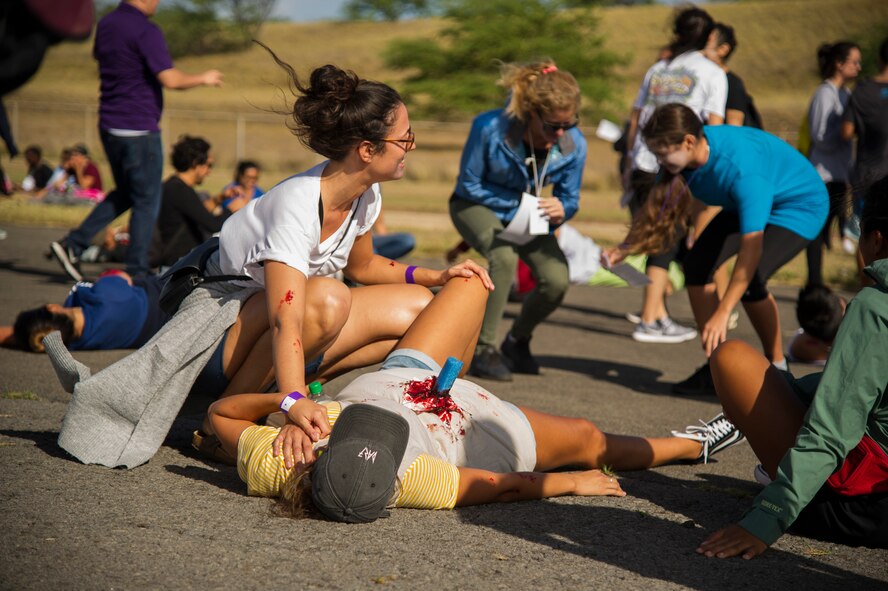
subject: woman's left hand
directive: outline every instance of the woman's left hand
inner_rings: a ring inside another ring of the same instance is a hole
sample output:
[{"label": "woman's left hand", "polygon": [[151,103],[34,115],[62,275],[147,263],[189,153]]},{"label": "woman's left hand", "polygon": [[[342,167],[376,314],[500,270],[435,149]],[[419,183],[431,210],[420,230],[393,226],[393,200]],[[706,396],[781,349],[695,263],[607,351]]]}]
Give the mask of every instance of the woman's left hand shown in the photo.
[{"label": "woman's left hand", "polygon": [[702,343],[706,356],[709,357],[714,350],[723,342],[726,340],[727,332],[727,327],[729,316],[729,312],[725,312],[719,307],[706,323],[701,332],[701,337]]},{"label": "woman's left hand", "polygon": [[493,291],[495,287],[489,275],[487,270],[482,267],[475,262],[467,259],[442,271],[439,278],[437,285],[444,285],[449,279],[459,277],[470,278],[474,275],[478,276],[484,285],[489,291]]},{"label": "woman's left hand", "polygon": [[763,553],[768,547],[764,542],[738,525],[733,524],[716,532],[699,545],[696,551],[708,557],[728,558],[739,555],[748,560]]},{"label": "woman's left hand", "polygon": [[552,197],[548,198],[539,198],[539,208],[549,219],[549,223],[557,225],[559,224],[564,220],[565,214],[564,206],[558,198]]}]

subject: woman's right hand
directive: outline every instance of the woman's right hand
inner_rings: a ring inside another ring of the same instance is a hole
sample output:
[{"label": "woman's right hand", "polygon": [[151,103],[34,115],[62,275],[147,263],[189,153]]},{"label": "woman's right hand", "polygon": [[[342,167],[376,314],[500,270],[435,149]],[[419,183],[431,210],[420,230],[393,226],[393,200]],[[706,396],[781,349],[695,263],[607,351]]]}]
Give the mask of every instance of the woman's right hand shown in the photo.
[{"label": "woman's right hand", "polygon": [[315,460],[312,444],[328,436],[331,431],[326,408],[319,404],[306,398],[298,401],[290,407],[287,413],[287,419],[293,423],[284,426],[273,442],[273,453],[275,457],[283,453],[286,467],[290,468],[297,463],[309,464]]},{"label": "woman's right hand", "polygon": [[625,259],[628,253],[619,247],[612,247],[601,250],[600,260],[601,264],[606,270],[621,262]]},{"label": "woman's right hand", "polygon": [[606,474],[600,470],[596,469],[574,473],[576,487],[573,494],[579,496],[625,496],[626,494],[622,489],[618,481],[614,476]]}]

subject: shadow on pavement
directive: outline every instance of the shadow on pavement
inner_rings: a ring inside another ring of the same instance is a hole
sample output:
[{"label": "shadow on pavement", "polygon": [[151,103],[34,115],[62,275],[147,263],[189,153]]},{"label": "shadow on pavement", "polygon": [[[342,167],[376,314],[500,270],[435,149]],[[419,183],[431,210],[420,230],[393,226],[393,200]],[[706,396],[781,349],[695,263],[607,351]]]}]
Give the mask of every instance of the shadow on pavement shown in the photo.
[{"label": "shadow on pavement", "polygon": [[645,393],[661,395],[671,395],[671,383],[657,381],[664,372],[649,367],[585,358],[542,355],[537,355],[537,359],[543,368],[553,368],[587,375],[591,378],[617,384],[641,393]]},{"label": "shadow on pavement", "polygon": [[[215,468],[194,466],[183,466],[172,464],[164,465],[166,471],[173,474],[210,484],[222,490],[236,494],[243,495],[245,491],[245,485],[238,477],[236,468],[227,466],[219,465],[219,468]],[[192,456],[201,461],[204,461],[196,455]]]},{"label": "shadow on pavement", "polygon": [[[789,587],[875,589],[885,583],[775,548],[750,563],[741,559],[708,559],[695,553],[696,546],[706,535],[695,523],[680,523],[641,511],[633,511],[611,506],[592,506],[559,502],[516,503],[514,509],[506,512],[486,511],[482,508],[467,508],[458,510],[459,518],[468,525],[480,526],[561,552],[566,552],[632,572],[649,579],[659,580],[702,591],[723,591],[727,589],[752,589]],[[518,560],[557,560],[557,555],[542,550],[537,557],[516,556],[508,558]],[[620,502],[608,499],[601,502],[609,504]]]},{"label": "shadow on pavement", "polygon": [[14,438],[25,439],[33,441],[36,447],[48,455],[52,457],[58,458],[77,463],[81,463],[57,445],[58,443],[59,431],[20,431],[9,429],[2,429],[0,434]]},{"label": "shadow on pavement", "polygon": [[56,283],[72,284],[73,282],[61,269],[50,271],[41,268],[24,266],[18,266],[14,261],[6,260],[0,260],[0,270],[10,271],[24,275],[29,275],[41,277],[45,277],[49,281]]}]

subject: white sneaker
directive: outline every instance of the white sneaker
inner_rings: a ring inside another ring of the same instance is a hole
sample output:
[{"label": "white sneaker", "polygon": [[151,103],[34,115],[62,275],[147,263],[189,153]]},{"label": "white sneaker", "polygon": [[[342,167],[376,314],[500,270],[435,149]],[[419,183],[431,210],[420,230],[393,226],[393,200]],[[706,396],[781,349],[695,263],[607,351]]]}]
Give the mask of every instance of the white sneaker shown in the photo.
[{"label": "white sneaker", "polygon": [[725,417],[722,412],[706,422],[700,420],[700,425],[693,425],[686,427],[685,431],[672,431],[672,435],[676,437],[690,439],[701,443],[703,447],[695,463],[708,463],[709,457],[744,440],[743,434]]},{"label": "white sneaker", "polygon": [[632,338],[638,342],[671,344],[684,342],[694,339],[697,335],[697,330],[677,324],[668,316],[658,320],[651,324],[640,322],[633,331]]},{"label": "white sneaker", "polygon": [[727,325],[727,330],[733,330],[737,328],[739,323],[739,311],[735,309],[730,313]]},{"label": "white sneaker", "polygon": [[642,322],[641,312],[637,313],[629,312],[625,314],[626,321],[627,320],[633,324],[638,324]]}]

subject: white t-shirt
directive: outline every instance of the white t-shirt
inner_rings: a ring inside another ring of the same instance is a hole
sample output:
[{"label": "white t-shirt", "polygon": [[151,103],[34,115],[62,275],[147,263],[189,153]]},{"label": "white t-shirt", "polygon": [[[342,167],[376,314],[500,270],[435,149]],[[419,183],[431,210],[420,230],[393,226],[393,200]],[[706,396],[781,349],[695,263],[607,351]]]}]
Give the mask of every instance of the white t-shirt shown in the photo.
[{"label": "white t-shirt", "polygon": [[352,206],[352,211],[340,227],[321,244],[320,239],[322,229],[319,217],[320,181],[328,160],[309,170],[284,180],[258,199],[253,199],[225,222],[220,233],[220,266],[224,274],[249,276],[264,287],[264,261],[270,260],[283,263],[303,273],[307,277],[332,275],[346,266],[355,238],[370,231],[381,210],[381,194],[377,184],[372,185]]},{"label": "white t-shirt", "polygon": [[401,466],[404,470],[421,454],[427,454],[458,466],[482,469],[504,473],[516,471],[533,471],[536,464],[536,445],[532,428],[524,415],[513,405],[503,401],[477,384],[458,378],[449,392],[454,410],[429,411],[429,405],[438,403],[426,397],[410,397],[407,393],[412,383],[425,381],[436,374],[427,370],[408,368],[392,368],[362,375],[353,381],[333,398],[344,406],[351,403],[364,403],[390,410],[404,417],[410,426],[410,436],[406,453]]},{"label": "white t-shirt", "polygon": [[653,173],[659,168],[655,157],[644,143],[641,131],[657,106],[670,103],[681,103],[689,107],[705,122],[709,115],[713,114],[724,117],[727,94],[727,76],[721,68],[698,51],[692,51],[680,55],[669,61],[662,60],[653,65],[646,74],[633,107],[640,109],[638,139],[634,145],[632,153],[634,168]]}]

